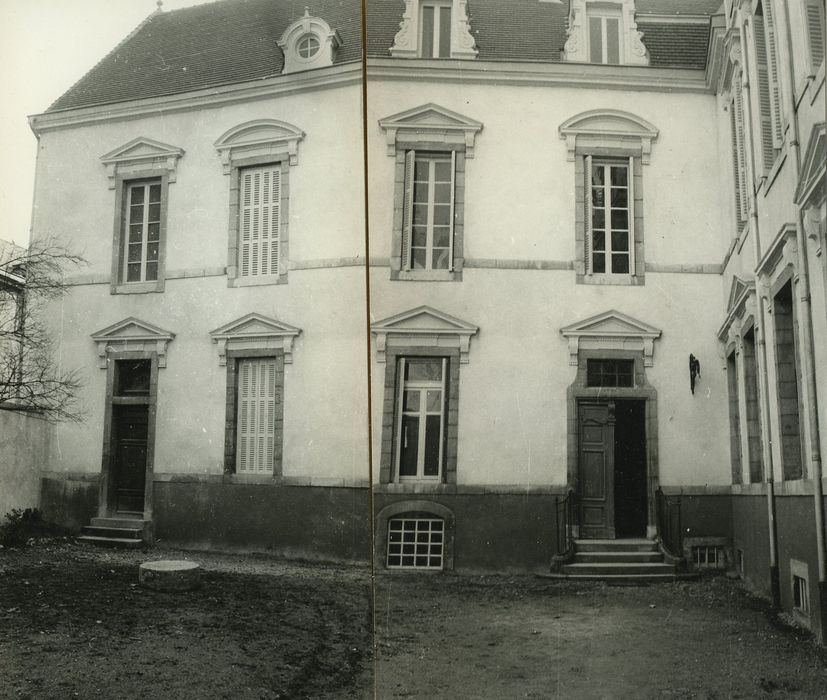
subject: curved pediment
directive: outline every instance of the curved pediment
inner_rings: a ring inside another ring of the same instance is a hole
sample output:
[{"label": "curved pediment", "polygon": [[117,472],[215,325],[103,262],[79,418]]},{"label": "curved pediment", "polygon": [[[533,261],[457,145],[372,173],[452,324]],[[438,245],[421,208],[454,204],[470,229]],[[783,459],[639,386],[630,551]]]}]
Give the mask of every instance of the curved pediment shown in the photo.
[{"label": "curved pediment", "polygon": [[428,306],[420,306],[372,324],[371,331],[376,338],[379,363],[385,361],[385,352],[388,345],[453,347],[460,349],[460,363],[467,363],[471,337],[478,332],[479,327]]},{"label": "curved pediment", "polygon": [[564,121],[559,128],[560,138],[566,140],[569,160],[574,160],[575,152],[580,149],[600,146],[605,147],[624,147],[635,146],[640,148],[643,163],[648,163],[652,140],[657,138],[659,131],[654,125],[640,117],[625,111],[610,109],[597,109],[583,112]]},{"label": "curved pediment", "polygon": [[570,365],[577,365],[579,349],[598,350],[611,350],[615,349],[638,350],[643,352],[645,366],[652,366],[653,360],[654,340],[661,336],[662,330],[615,310],[610,310],[559,329],[561,334],[569,340]]},{"label": "curved pediment", "polygon": [[214,143],[221,157],[227,174],[231,171],[233,159],[257,156],[271,156],[275,159],[289,159],[290,165],[297,165],[298,143],[305,135],[302,130],[288,123],[273,119],[259,119],[243,123],[228,130]]}]

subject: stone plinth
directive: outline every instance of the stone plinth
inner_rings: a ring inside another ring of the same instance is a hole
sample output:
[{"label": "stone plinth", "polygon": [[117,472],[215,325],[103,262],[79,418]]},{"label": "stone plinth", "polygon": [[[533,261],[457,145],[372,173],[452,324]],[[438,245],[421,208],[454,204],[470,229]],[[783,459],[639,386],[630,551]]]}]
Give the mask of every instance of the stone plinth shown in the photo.
[{"label": "stone plinth", "polygon": [[139,567],[139,584],[155,590],[170,591],[186,591],[194,589],[200,585],[200,565],[194,562],[179,560],[162,560],[142,563]]}]

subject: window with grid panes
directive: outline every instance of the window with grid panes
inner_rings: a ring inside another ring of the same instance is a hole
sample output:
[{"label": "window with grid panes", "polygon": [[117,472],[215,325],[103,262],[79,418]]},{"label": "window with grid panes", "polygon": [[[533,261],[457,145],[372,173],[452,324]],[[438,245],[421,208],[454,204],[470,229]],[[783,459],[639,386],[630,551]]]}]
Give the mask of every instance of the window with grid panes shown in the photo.
[{"label": "window with grid panes", "polygon": [[634,386],[634,360],[601,359],[587,359],[587,387],[628,388]]},{"label": "window with grid panes", "polygon": [[451,3],[427,2],[420,5],[420,56],[424,58],[450,58],[451,46]]},{"label": "window with grid panes", "polygon": [[596,12],[590,9],[588,17],[589,53],[591,63],[606,64],[620,64],[620,14],[609,10],[602,12]]},{"label": "window with grid panes", "polygon": [[634,200],[632,189],[633,177],[633,158],[622,160],[601,160],[586,155],[586,233],[585,250],[587,274],[634,274],[634,237],[632,208]]},{"label": "window with grid panes", "polygon": [[397,405],[397,436],[396,455],[397,473],[399,481],[412,480],[441,480],[443,469],[445,433],[447,358],[400,358],[398,368],[399,375]]},{"label": "window with grid panes", "polygon": [[408,517],[393,518],[388,521],[388,542],[386,564],[387,568],[403,568],[441,570],[443,568],[445,524],[443,519],[412,515]]},{"label": "window with grid panes", "polygon": [[401,258],[403,270],[440,270],[449,271],[453,269],[453,237],[455,153],[426,153],[410,150],[405,153],[405,200]]},{"label": "window with grid panes", "polygon": [[236,432],[236,472],[244,474],[268,474],[273,472],[275,441],[275,407],[278,389],[276,380],[277,362],[274,358],[238,359],[237,378],[238,386]]},{"label": "window with grid panes", "polygon": [[160,179],[126,183],[125,199],[124,243],[122,254],[122,282],[127,283],[135,283],[157,281],[159,276],[161,232],[162,185]]},{"label": "window with grid panes", "polygon": [[240,169],[239,196],[238,273],[241,278],[252,278],[278,275],[279,269],[281,212],[281,164],[275,164],[258,167]]}]

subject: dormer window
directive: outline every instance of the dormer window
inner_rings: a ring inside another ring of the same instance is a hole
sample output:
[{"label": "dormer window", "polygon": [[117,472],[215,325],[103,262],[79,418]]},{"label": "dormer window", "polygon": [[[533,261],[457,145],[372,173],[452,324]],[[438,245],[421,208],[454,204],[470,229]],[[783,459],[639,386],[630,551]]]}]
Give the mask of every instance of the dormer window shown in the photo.
[{"label": "dormer window", "polygon": [[390,51],[391,55],[398,58],[426,58],[475,59],[478,53],[471,31],[468,10],[468,0],[404,0],[405,6],[404,14]]},{"label": "dormer window", "polygon": [[297,52],[300,58],[309,59],[316,55],[321,48],[321,44],[319,38],[315,34],[309,33],[302,36],[297,43]]},{"label": "dormer window", "polygon": [[570,62],[587,63],[607,65],[649,65],[647,50],[642,41],[642,33],[638,31],[635,16],[635,0],[571,0],[569,13],[567,38],[563,53],[563,60]]},{"label": "dormer window", "polygon": [[307,8],[303,17],[290,25],[285,31],[278,43],[284,54],[284,64],[283,73],[288,73],[324,67],[332,65],[336,50],[342,42],[338,32],[332,29],[325,20],[317,17],[311,17]]},{"label": "dormer window", "polygon": [[588,17],[589,21],[589,54],[591,63],[614,64],[620,64],[620,13],[618,9],[602,8],[589,11]]},{"label": "dormer window", "polygon": [[421,6],[421,24],[420,55],[424,58],[449,58],[451,47],[451,5],[447,2],[427,2]]}]

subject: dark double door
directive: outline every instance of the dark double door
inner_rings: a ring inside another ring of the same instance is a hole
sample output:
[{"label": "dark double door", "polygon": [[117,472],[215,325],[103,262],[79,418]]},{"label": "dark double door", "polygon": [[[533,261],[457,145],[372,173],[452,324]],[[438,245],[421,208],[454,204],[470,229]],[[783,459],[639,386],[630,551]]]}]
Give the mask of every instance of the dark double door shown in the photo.
[{"label": "dark double door", "polygon": [[586,538],[618,538],[645,537],[647,528],[647,490],[646,467],[645,400],[618,400],[581,401],[578,406],[579,449],[578,460],[578,483],[580,536]]},{"label": "dark double door", "polygon": [[143,513],[144,507],[148,446],[148,405],[113,405],[113,458],[111,474],[111,494],[114,499],[115,510],[120,513]]}]

